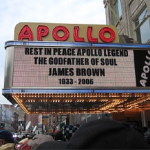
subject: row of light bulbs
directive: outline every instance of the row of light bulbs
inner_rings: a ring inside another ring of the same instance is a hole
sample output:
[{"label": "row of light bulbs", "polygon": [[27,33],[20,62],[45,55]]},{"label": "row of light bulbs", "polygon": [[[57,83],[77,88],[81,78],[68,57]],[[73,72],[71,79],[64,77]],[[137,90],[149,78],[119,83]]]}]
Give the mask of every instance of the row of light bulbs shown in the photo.
[{"label": "row of light bulbs", "polygon": [[[94,109],[96,110],[90,110],[93,111],[97,112],[106,111],[111,111],[109,110],[113,111],[113,107],[115,107],[115,106],[120,104],[126,100],[122,99],[119,99],[121,100],[115,99],[117,100],[112,100],[111,103],[108,103],[100,106],[100,110]],[[125,108],[128,109],[130,109],[134,107],[135,109],[139,108],[138,103],[141,103],[147,101],[147,99],[150,99],[150,95],[149,93],[147,94],[149,97],[143,98],[139,98],[130,102],[129,102],[125,104]],[[13,94],[13,96],[12,96],[16,101],[28,115],[30,113],[25,106],[24,107],[23,101],[24,100],[20,99],[22,97],[26,97],[26,94]],[[141,93],[135,93],[135,96],[139,97],[145,94]],[[34,99],[31,99],[27,100],[27,102],[36,102],[38,101]],[[77,100],[75,101],[77,102],[84,102],[84,99],[79,99]],[[95,102],[98,100],[94,99],[90,99],[92,100],[88,100],[88,102]],[[65,100],[62,102],[72,102],[72,99]],[[60,100],[58,99],[54,99],[56,100],[52,100],[52,102],[60,102]],[[44,100],[39,100],[42,102],[48,102],[47,100],[43,99]],[[101,101],[107,102],[108,100],[109,99],[104,99]],[[126,109],[121,108],[120,107],[120,112],[122,109],[122,111]],[[131,96],[131,93],[129,93],[129,96]],[[115,95],[114,93],[111,95]],[[64,112],[60,112],[58,113],[62,113]],[[119,110],[119,108],[116,109]],[[18,96],[20,97],[19,99]],[[90,111],[89,109],[88,111]]]},{"label": "row of light bulbs", "polygon": [[20,100],[17,96],[13,95],[12,96],[14,99],[20,106],[24,111],[26,114],[29,114],[29,112],[25,106],[23,105],[22,100]]},{"label": "row of light bulbs", "polygon": [[60,94],[48,93],[44,94],[40,93],[16,93],[17,96],[22,97],[68,97],[66,96],[71,97],[75,97],[73,96],[80,97],[90,96],[97,97],[134,97],[132,96],[137,97],[141,97],[145,95],[145,93],[58,93]]}]

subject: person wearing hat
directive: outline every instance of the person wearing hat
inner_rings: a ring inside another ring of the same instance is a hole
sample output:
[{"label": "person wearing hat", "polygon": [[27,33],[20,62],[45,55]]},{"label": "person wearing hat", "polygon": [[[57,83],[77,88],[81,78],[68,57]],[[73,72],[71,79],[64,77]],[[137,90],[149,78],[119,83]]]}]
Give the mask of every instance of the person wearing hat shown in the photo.
[{"label": "person wearing hat", "polygon": [[70,125],[64,125],[62,128],[62,133],[64,141],[70,141],[71,138],[78,129],[76,126]]},{"label": "person wearing hat", "polygon": [[0,150],[14,150],[14,140],[13,136],[11,132],[7,130],[4,130],[0,131]]},{"label": "person wearing hat", "polygon": [[34,136],[33,135],[32,139],[27,139],[27,138],[21,141],[17,144],[15,146],[16,150],[35,150],[38,146],[39,145],[44,142],[49,141],[54,141],[53,137],[49,135],[39,134]]},{"label": "person wearing hat", "polygon": [[50,135],[38,134],[39,135],[35,135],[32,139],[28,140],[27,144],[31,147],[31,150],[34,150],[41,144],[48,141],[54,141],[54,138],[51,136]]},{"label": "person wearing hat", "polygon": [[119,149],[117,150],[124,149],[150,149],[149,145],[148,144],[144,139],[144,138],[139,132],[132,128],[131,128],[129,124],[123,122],[119,122],[114,120],[108,119],[99,119],[87,123],[81,126],[74,134],[68,142],[62,141],[61,142],[55,141],[46,142],[38,146],[36,150],[61,149],[67,149],[71,150],[79,149],[77,150],[92,149],[90,150],[97,149]]}]

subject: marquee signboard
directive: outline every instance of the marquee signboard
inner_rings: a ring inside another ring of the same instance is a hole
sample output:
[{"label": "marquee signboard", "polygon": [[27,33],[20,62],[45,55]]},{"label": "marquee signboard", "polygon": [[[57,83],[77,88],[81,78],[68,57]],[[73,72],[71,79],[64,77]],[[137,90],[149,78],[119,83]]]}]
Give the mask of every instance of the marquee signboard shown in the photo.
[{"label": "marquee signboard", "polygon": [[[144,87],[150,87],[150,79],[149,75],[150,69],[150,51],[137,49],[135,45],[131,45],[129,50],[126,45],[117,44],[119,39],[116,27],[109,25],[97,25],[75,24],[39,23],[20,23],[15,26],[14,41],[10,42],[6,42],[6,55],[5,78],[4,88],[23,88],[60,89],[112,89]],[[110,46],[115,43],[117,47]]]},{"label": "marquee signboard", "polygon": [[57,46],[61,43],[56,43],[52,45],[48,46],[33,46],[33,42],[30,46],[27,42],[24,42],[25,45],[21,46],[10,46],[5,49],[8,54],[12,53],[13,59],[6,63],[6,69],[11,68],[11,72],[7,70],[5,71],[7,72],[5,81],[8,82],[4,85],[8,84],[9,78],[11,82],[10,88],[36,88],[59,89],[102,89],[114,88],[116,89],[125,88],[150,87],[150,74],[149,76],[150,68],[150,51],[146,50],[134,50],[121,48],[103,48],[97,44],[97,47],[91,46],[85,47],[87,46],[80,47],[72,43],[72,46]]}]

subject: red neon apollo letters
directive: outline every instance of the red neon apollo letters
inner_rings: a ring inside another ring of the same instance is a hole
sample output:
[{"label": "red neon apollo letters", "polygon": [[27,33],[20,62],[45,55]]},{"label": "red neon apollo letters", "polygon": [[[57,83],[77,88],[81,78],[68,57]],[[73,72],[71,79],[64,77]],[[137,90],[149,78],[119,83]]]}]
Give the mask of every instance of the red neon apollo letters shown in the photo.
[{"label": "red neon apollo letters", "polygon": [[[52,33],[53,37],[56,41],[66,41],[69,37],[69,31],[66,27],[62,26],[58,26],[54,28]],[[64,32],[64,36],[60,37],[57,35],[58,31],[63,31]]]},{"label": "red neon apollo letters", "polygon": [[[55,40],[58,41],[66,41],[69,37],[69,30],[64,26],[56,26],[52,31],[52,35]],[[104,42],[105,42],[109,43],[114,41],[115,37],[115,33],[111,28],[107,27],[103,27],[99,32],[99,38]],[[32,31],[28,25],[25,25],[21,30],[18,36],[18,40],[28,39],[29,41],[33,41],[33,35]],[[49,32],[49,28],[48,27],[43,25],[39,25],[37,28],[37,39],[38,41],[42,41],[43,39],[41,38],[48,36]],[[79,30],[80,30],[79,26],[75,26],[73,32],[74,41],[77,42],[85,42],[85,41],[84,37],[79,37]],[[88,26],[90,27],[87,27],[87,36],[88,42],[98,42],[98,38],[94,37],[92,37],[92,27]],[[106,31],[107,32],[110,34],[110,37],[106,38],[104,35]],[[60,31],[64,32],[63,33],[63,36],[59,36],[58,33]]]},{"label": "red neon apollo letters", "polygon": [[33,35],[31,30],[28,25],[25,25],[21,30],[18,37],[18,40],[28,39],[29,41],[33,41]]},{"label": "red neon apollo letters", "polygon": [[37,39],[40,41],[42,41],[42,37],[47,36],[49,33],[49,28],[48,27],[43,25],[39,25],[37,29]]}]

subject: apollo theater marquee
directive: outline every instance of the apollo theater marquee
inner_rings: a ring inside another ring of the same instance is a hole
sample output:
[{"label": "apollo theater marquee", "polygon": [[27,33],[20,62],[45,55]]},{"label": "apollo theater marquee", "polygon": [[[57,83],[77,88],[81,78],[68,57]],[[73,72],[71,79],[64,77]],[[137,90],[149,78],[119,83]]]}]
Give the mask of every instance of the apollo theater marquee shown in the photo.
[{"label": "apollo theater marquee", "polygon": [[66,114],[87,113],[120,112],[130,109],[146,110],[150,106],[148,102],[150,98],[149,90],[150,82],[150,56],[149,45],[131,44],[119,43],[119,38],[116,27],[109,25],[97,25],[75,24],[36,23],[20,23],[15,26],[14,41],[7,41],[5,44],[6,54],[4,87],[1,93],[13,104],[19,104],[22,109],[28,114],[36,114],[41,113],[45,114],[50,113]]}]

